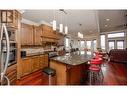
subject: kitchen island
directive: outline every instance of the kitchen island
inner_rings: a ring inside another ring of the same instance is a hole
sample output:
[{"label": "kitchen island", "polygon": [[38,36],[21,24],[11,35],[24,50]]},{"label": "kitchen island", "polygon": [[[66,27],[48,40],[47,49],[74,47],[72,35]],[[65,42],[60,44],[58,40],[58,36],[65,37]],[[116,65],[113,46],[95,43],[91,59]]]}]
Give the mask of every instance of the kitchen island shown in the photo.
[{"label": "kitchen island", "polygon": [[50,59],[50,67],[56,70],[56,84],[59,85],[80,85],[83,81],[85,79],[86,73],[86,68],[87,70],[86,66],[87,62],[93,57],[90,52],[80,51],[75,51],[77,52],[69,53],[68,53],[62,56],[54,57]]}]

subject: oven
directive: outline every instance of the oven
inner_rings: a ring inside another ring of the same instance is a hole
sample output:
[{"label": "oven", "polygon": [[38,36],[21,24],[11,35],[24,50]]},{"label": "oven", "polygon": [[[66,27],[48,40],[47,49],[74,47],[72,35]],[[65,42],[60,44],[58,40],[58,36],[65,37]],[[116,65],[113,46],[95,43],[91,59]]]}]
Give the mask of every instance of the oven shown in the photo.
[{"label": "oven", "polygon": [[[10,51],[9,56],[9,61],[8,66],[10,66],[17,63],[17,50],[16,46],[17,48],[16,44],[17,46],[16,42],[12,41],[10,41],[10,49],[9,53]],[[4,62],[5,62],[7,54],[6,43],[6,41],[3,41],[2,45],[3,47],[3,58]]]}]

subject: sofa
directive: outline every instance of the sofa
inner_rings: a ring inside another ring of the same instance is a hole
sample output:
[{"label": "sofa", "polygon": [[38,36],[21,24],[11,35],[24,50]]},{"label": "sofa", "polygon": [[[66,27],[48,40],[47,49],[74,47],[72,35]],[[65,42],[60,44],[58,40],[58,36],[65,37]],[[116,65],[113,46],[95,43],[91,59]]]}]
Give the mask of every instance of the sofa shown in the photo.
[{"label": "sofa", "polygon": [[127,63],[127,49],[113,49],[109,51],[109,55],[110,61],[123,63]]}]

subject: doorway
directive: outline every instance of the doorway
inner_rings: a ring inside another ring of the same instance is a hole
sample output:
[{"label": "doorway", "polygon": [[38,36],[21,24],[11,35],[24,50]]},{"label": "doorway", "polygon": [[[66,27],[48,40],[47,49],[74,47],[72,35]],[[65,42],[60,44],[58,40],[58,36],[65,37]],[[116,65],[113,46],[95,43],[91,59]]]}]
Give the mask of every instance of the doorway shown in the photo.
[{"label": "doorway", "polygon": [[125,40],[108,40],[108,50],[110,51],[112,49],[124,49],[125,48],[124,41]]}]

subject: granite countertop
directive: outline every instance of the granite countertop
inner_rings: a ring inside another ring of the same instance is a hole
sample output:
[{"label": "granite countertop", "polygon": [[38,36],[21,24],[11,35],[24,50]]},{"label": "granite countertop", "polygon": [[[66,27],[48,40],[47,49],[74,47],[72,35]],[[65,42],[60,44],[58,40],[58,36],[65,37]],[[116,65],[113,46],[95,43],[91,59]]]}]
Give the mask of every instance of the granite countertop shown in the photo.
[{"label": "granite countertop", "polygon": [[79,51],[75,51],[77,52],[68,53],[62,56],[59,56],[51,58],[51,60],[52,60],[66,64],[71,65],[79,65],[85,63],[90,60],[93,56],[91,53],[92,52]]}]

